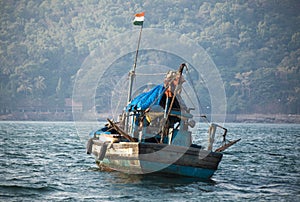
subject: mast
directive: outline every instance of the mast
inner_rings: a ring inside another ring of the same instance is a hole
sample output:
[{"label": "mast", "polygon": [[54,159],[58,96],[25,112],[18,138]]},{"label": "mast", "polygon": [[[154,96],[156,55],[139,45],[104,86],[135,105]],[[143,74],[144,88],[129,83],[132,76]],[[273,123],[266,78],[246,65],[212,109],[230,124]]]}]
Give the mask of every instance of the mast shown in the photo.
[{"label": "mast", "polygon": [[[141,26],[140,29],[138,41],[138,43],[135,56],[134,63],[132,70],[129,73],[129,83],[127,101],[126,105],[127,104],[131,101],[132,97],[133,82],[135,77],[135,73],[137,62],[138,55],[140,44],[142,33],[144,17],[144,12],[142,12],[135,15],[134,23],[132,24],[136,25],[140,25]],[[129,112],[126,113],[125,131],[128,132],[129,132]]]},{"label": "mast", "polygon": [[[163,141],[163,137],[167,131],[169,131],[168,125],[169,123],[169,118],[174,102],[178,92],[179,87],[182,85],[182,81],[181,80],[184,67],[186,67],[186,64],[182,63],[179,68],[177,72],[179,73],[178,82],[175,87],[172,97],[171,101],[170,99],[171,98],[167,96],[166,101],[165,111],[164,116],[165,120],[164,124],[162,128],[161,135],[161,139],[160,143],[164,142]],[[173,132],[170,134],[168,134],[168,144],[171,144],[171,140],[172,138]],[[168,84],[171,85],[171,83]],[[177,78],[177,75],[176,76]]]},{"label": "mast", "polygon": [[138,55],[139,49],[141,38],[142,33],[143,25],[141,25],[139,36],[138,43],[135,56],[133,68],[132,69],[129,73],[129,86],[128,93],[127,102],[129,103],[131,101],[132,91],[133,85],[133,81],[135,77],[135,73],[137,62]]}]

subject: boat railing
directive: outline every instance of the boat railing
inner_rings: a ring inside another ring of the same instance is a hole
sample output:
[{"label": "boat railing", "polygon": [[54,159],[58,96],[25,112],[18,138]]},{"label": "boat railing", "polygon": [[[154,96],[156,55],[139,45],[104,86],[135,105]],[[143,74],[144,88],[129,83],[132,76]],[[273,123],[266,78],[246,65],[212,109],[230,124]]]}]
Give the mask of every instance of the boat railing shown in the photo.
[{"label": "boat railing", "polygon": [[[135,110],[130,112],[129,115],[130,119],[129,123],[129,129],[127,132],[127,134],[134,138],[139,142],[142,142],[149,138],[154,139],[158,139],[162,140],[161,143],[165,143],[172,144],[172,140],[175,138],[172,138],[174,130],[175,129],[177,130],[180,125],[180,131],[188,130],[188,126],[193,127],[196,125],[193,121],[189,121],[194,117],[189,111],[194,109],[191,109],[187,111],[170,110],[169,118],[176,117],[180,119],[176,127],[169,128],[171,136],[166,138],[163,134],[164,134],[162,130],[163,125],[161,124],[165,123],[164,112],[162,111],[155,111]],[[164,141],[166,139],[169,141]],[[156,137],[161,136],[158,138]]]},{"label": "boat railing", "polygon": [[223,137],[225,138],[227,133],[227,129],[217,124],[213,123],[212,123],[209,128],[208,133],[208,146],[207,150],[210,151],[214,150],[213,149],[213,145],[215,140],[215,135],[218,127],[219,128],[220,128],[224,130]]}]

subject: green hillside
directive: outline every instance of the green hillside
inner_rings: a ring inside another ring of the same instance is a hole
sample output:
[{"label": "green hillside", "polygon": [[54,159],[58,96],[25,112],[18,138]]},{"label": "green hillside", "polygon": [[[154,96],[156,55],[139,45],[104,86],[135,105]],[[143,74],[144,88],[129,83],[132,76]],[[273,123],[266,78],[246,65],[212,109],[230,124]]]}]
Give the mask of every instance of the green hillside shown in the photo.
[{"label": "green hillside", "polygon": [[[145,27],[173,30],[193,40],[207,51],[220,71],[226,89],[228,113],[269,113],[300,114],[300,0],[264,0],[242,1],[231,0],[223,1],[153,0],[149,1],[95,0],[17,0],[5,1],[1,0],[0,8],[0,109],[12,109],[22,106],[34,106],[63,107],[66,99],[71,97],[76,74],[86,57],[104,42],[119,34],[133,29],[132,20],[135,13],[145,11],[146,15]],[[108,52],[107,57],[112,54]]]}]

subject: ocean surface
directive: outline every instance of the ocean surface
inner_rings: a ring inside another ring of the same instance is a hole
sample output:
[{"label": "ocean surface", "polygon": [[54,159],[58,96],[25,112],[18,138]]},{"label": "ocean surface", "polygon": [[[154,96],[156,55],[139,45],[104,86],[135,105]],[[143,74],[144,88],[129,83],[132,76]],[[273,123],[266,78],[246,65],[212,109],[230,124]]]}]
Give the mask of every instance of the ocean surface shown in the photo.
[{"label": "ocean surface", "polygon": [[[225,124],[229,131],[227,138],[232,139],[243,138],[240,142],[226,150],[218,169],[211,180],[205,181],[197,179],[174,176],[148,175],[130,175],[117,172],[103,172],[98,169],[92,156],[86,154],[85,142],[79,139],[74,123],[70,122],[0,122],[0,201],[300,201],[300,125],[284,124]],[[200,141],[202,137],[195,137],[196,141]],[[197,136],[203,136],[201,131]]]}]

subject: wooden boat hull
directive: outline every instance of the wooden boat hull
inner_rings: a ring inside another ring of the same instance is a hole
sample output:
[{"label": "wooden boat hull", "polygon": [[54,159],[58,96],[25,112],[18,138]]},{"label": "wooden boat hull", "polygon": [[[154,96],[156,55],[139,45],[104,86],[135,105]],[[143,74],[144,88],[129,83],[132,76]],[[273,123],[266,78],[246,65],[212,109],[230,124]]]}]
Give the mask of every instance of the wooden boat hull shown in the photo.
[{"label": "wooden boat hull", "polygon": [[155,172],[180,175],[205,179],[209,179],[217,169],[218,165],[222,158],[222,153],[206,151],[198,147],[187,147],[172,145],[152,143],[126,142],[115,143],[107,142],[102,142],[98,140],[91,140],[90,152],[95,155],[97,164],[100,167],[132,174],[142,174]]}]

